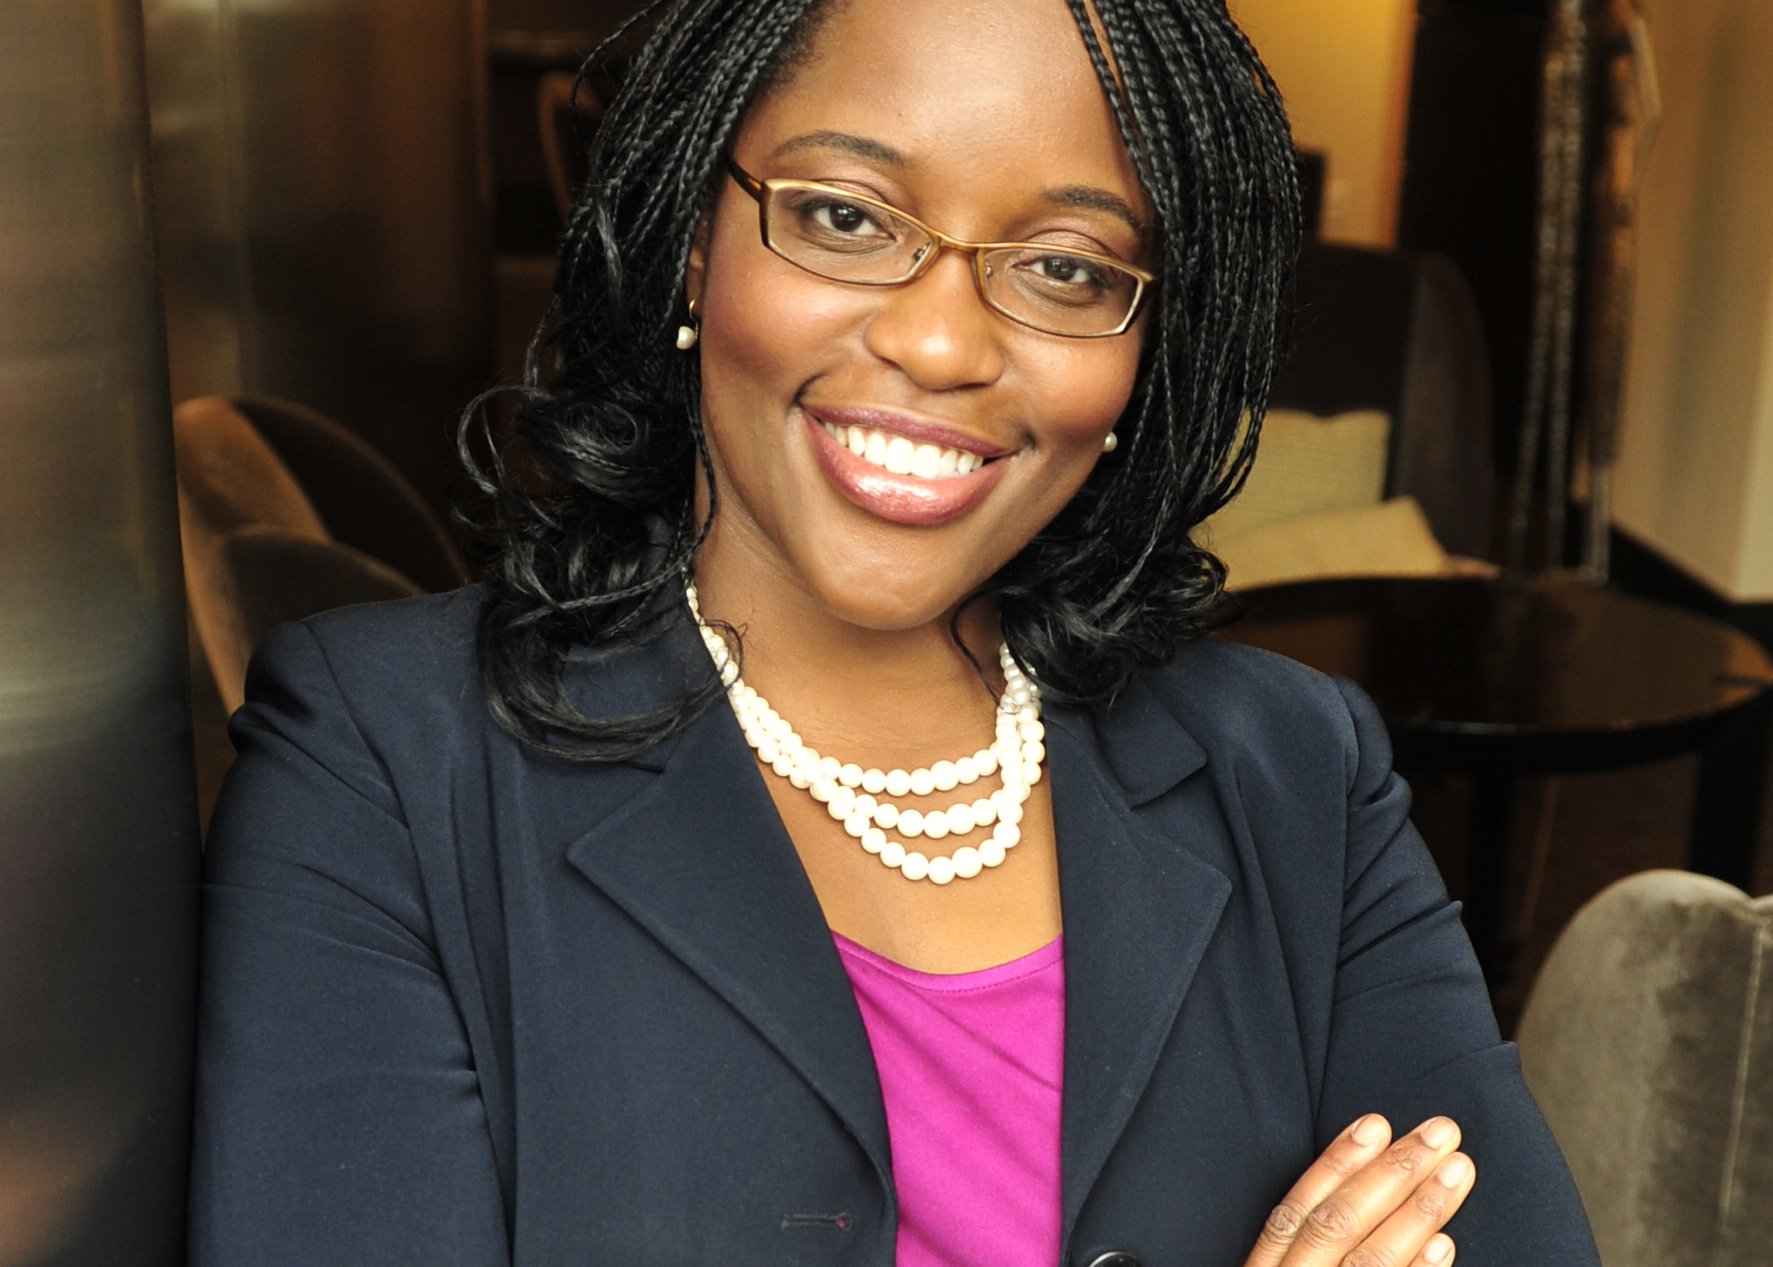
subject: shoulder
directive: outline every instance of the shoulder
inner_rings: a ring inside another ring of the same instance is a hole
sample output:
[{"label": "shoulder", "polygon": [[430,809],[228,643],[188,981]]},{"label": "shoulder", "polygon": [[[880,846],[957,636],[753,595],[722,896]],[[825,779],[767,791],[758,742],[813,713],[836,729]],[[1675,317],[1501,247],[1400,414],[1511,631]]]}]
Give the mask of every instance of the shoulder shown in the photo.
[{"label": "shoulder", "polygon": [[406,709],[417,701],[462,699],[479,692],[474,642],[477,618],[483,599],[483,587],[473,586],[452,592],[341,608],[275,628],[256,651],[246,684],[249,701],[277,688],[324,684],[362,708]]},{"label": "shoulder", "polygon": [[1268,651],[1216,639],[1184,643],[1171,662],[1148,677],[1149,688],[1209,754],[1234,755],[1259,764],[1320,764],[1332,756],[1346,775],[1358,750],[1371,742],[1383,743],[1383,726],[1373,733],[1377,717],[1365,695],[1354,684]]},{"label": "shoulder", "polygon": [[296,750],[393,814],[403,771],[435,769],[455,750],[485,745],[497,729],[481,689],[475,651],[475,630],[483,591],[471,586],[455,592],[338,609],[275,628],[256,649],[246,679],[245,703],[230,720],[230,733],[242,761],[259,761],[273,753],[281,760]]}]

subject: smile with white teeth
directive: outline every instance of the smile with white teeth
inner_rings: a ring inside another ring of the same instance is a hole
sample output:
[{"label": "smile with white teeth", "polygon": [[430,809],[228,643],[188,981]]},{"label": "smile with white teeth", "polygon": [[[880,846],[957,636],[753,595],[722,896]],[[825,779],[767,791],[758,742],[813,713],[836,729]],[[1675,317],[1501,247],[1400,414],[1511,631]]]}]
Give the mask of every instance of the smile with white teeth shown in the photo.
[{"label": "smile with white teeth", "polygon": [[987,459],[979,455],[926,443],[920,444],[902,436],[855,426],[838,426],[823,422],[825,429],[839,444],[868,463],[896,474],[931,479],[963,476],[985,465]]}]

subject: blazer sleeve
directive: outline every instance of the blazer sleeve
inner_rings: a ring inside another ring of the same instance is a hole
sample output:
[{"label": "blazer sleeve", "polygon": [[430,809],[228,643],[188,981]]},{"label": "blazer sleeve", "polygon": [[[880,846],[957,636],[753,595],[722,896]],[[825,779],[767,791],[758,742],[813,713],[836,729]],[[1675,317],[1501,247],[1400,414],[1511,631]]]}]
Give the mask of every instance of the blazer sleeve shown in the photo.
[{"label": "blazer sleeve", "polygon": [[206,852],[190,1252],[194,1267],[261,1267],[368,1264],[378,1267],[493,1267],[510,1262],[504,1213],[486,1118],[464,1027],[432,941],[414,853],[394,785],[354,722],[314,633],[294,624],[267,638],[249,675],[248,701],[231,722],[238,755],[217,810]]},{"label": "blazer sleeve", "polygon": [[1517,1050],[1500,1037],[1483,978],[1463,926],[1421,839],[1409,821],[1410,793],[1391,768],[1390,739],[1372,703],[1352,683],[1337,682],[1352,721],[1343,919],[1327,1061],[1317,1129],[1320,1147],[1363,1112],[1380,1111],[1400,1134],[1437,1113],[1457,1120],[1479,1176],[1471,1196],[1448,1230],[1457,1242],[1459,1267],[1599,1267],[1597,1254],[1574,1182],[1522,1078]]}]

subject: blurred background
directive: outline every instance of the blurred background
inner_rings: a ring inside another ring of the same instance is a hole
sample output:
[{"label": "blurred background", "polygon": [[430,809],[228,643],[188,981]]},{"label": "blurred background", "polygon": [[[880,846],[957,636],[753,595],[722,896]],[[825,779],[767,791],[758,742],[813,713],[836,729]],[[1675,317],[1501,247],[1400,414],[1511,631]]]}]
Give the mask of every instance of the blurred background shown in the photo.
[{"label": "blurred background", "polygon": [[[1246,492],[1205,527],[1244,616],[1225,633],[1354,678],[1376,698],[1418,797],[1416,817],[1465,912],[1497,1005],[1585,1192],[1609,1267],[1764,1264],[1773,1224],[1773,977],[1773,814],[1766,813],[1773,749],[1773,162],[1773,7],[1764,0],[1230,0],[1289,101],[1310,217],[1274,406]],[[451,518],[454,422],[476,393],[515,378],[551,292],[554,243],[586,168],[582,139],[622,77],[619,49],[573,90],[584,57],[638,6],[613,0],[12,0],[0,31],[0,580],[0,1016],[0,1256],[0,1265],[180,1262],[200,833],[232,755],[224,731],[252,649],[270,626],[330,607],[469,584],[474,569]],[[1653,1182],[1675,1166],[1688,1176],[1675,1200]]]}]

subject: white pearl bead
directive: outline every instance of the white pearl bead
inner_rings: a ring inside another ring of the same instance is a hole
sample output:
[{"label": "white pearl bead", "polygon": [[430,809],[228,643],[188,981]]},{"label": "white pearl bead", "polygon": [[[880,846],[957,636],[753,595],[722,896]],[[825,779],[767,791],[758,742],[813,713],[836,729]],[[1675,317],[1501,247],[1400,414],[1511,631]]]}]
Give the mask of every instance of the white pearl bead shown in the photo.
[{"label": "white pearl bead", "polygon": [[910,776],[910,792],[918,796],[929,796],[935,789],[935,781],[933,773],[928,768],[921,768],[912,772]]},{"label": "white pearl bead", "polygon": [[851,813],[871,817],[878,807],[878,801],[872,796],[865,793],[856,795]]},{"label": "white pearl bead", "polygon": [[912,781],[910,773],[902,769],[894,769],[886,774],[885,783],[885,791],[890,795],[897,797],[905,796],[911,791]]},{"label": "white pearl bead", "polygon": [[937,885],[945,885],[949,883],[956,877],[957,869],[954,863],[949,857],[941,856],[929,860],[927,871],[928,880]]},{"label": "white pearl bead", "polygon": [[957,783],[961,785],[968,785],[977,781],[980,776],[979,763],[975,757],[963,757],[954,763],[955,765]]},{"label": "white pearl bead", "polygon": [[808,767],[817,772],[822,759],[817,750],[808,746],[802,746],[797,755],[797,763]]},{"label": "white pearl bead", "polygon": [[1045,729],[1044,724],[1037,718],[1020,718],[1018,722],[1018,731],[1023,741],[1038,740],[1044,737]]},{"label": "white pearl bead", "polygon": [[973,802],[971,807],[974,824],[979,827],[988,826],[996,820],[997,814],[995,802],[992,798],[986,797]]},{"label": "white pearl bead", "polygon": [[1024,763],[1036,766],[1043,761],[1046,754],[1044,744],[1037,740],[1030,740],[1023,743],[1021,752]]},{"label": "white pearl bead", "polygon": [[819,778],[812,782],[808,789],[813,798],[822,804],[830,802],[837,785],[827,779]]},{"label": "white pearl bead", "polygon": [[900,869],[907,879],[917,881],[926,878],[930,872],[930,860],[923,854],[919,852],[913,852],[905,855],[900,865]]},{"label": "white pearl bead", "polygon": [[885,772],[877,768],[870,768],[863,773],[861,786],[865,792],[877,796],[886,790],[887,778]]},{"label": "white pearl bead", "polygon": [[987,868],[995,868],[1003,863],[1007,855],[1005,847],[995,839],[988,839],[978,847],[978,852],[982,865]]},{"label": "white pearl bead", "polygon": [[972,806],[964,801],[950,807],[945,814],[948,830],[957,835],[964,835],[972,831],[976,826]]},{"label": "white pearl bead", "polygon": [[998,771],[998,761],[997,754],[990,748],[984,748],[975,753],[973,759],[978,769],[980,777],[990,777]]},{"label": "white pearl bead", "polygon": [[1007,849],[1012,847],[1019,843],[1021,836],[1019,827],[1012,823],[1006,822],[1000,822],[993,830],[993,840],[1000,844]]},{"label": "white pearl bead", "polygon": [[874,822],[880,827],[887,830],[894,830],[898,825],[900,813],[896,805],[889,802],[882,802],[876,808],[873,815]]},{"label": "white pearl bead", "polygon": [[936,840],[944,838],[950,833],[950,823],[948,817],[942,810],[928,812],[924,815],[922,825],[923,833],[928,839]]},{"label": "white pearl bead", "polygon": [[775,742],[768,738],[762,738],[756,745],[757,752],[762,761],[772,765],[779,758],[781,754]]},{"label": "white pearl bead", "polygon": [[898,822],[898,829],[901,834],[910,837],[915,837],[921,835],[924,829],[924,816],[918,811],[914,809],[900,811]]},{"label": "white pearl bead", "polygon": [[959,784],[959,776],[954,761],[941,760],[930,768],[934,790],[944,792],[953,790]]},{"label": "white pearl bead", "polygon": [[881,848],[878,855],[882,863],[889,867],[898,868],[906,859],[906,850],[901,843],[888,839]]},{"label": "white pearl bead", "polygon": [[821,776],[834,782],[838,780],[841,769],[841,764],[835,757],[825,756],[820,758],[819,767]]},{"label": "white pearl bead", "polygon": [[838,775],[840,782],[848,788],[855,789],[861,785],[864,773],[859,765],[852,763],[848,763],[841,766]]},{"label": "white pearl bead", "polygon": [[855,795],[850,789],[838,785],[833,787],[827,805],[828,811],[834,819],[842,820],[848,818],[853,809],[855,799]]},{"label": "white pearl bead", "polygon": [[844,819],[844,829],[852,838],[861,839],[868,830],[872,829],[872,821],[869,816],[853,812]]},{"label": "white pearl bead", "polygon": [[984,866],[980,851],[972,846],[960,848],[952,857],[952,865],[955,876],[964,879],[975,878]]},{"label": "white pearl bead", "polygon": [[995,806],[997,821],[1001,824],[1016,826],[1021,822],[1024,816],[1023,804],[1018,800],[1009,800]]},{"label": "white pearl bead", "polygon": [[877,828],[869,828],[861,834],[860,841],[863,848],[870,854],[879,854],[888,842],[884,832]]},{"label": "white pearl bead", "polygon": [[773,770],[777,775],[785,778],[791,775],[794,768],[792,762],[785,757],[779,756],[771,765]]},{"label": "white pearl bead", "polygon": [[797,767],[788,777],[792,786],[800,790],[809,790],[812,780],[802,771]]}]

